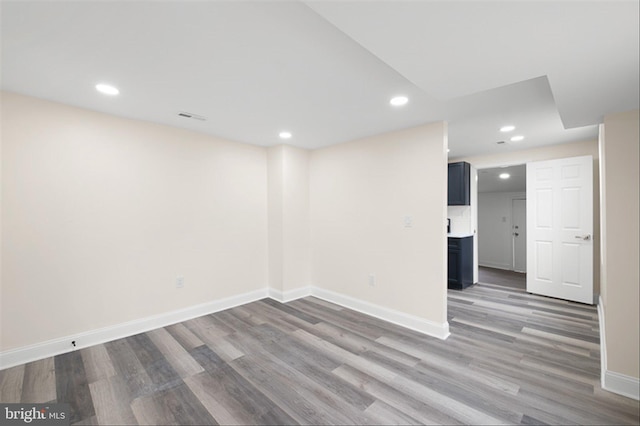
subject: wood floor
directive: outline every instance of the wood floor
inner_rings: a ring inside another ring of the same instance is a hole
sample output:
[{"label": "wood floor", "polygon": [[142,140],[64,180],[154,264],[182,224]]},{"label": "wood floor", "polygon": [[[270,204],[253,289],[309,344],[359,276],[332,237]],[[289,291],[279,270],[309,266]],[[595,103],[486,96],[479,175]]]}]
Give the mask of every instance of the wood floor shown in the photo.
[{"label": "wood floor", "polygon": [[446,341],[428,337],[311,297],[284,304],[268,299],[112,342],[0,371],[1,402],[70,402],[72,424],[553,424],[639,424],[639,402],[604,391],[599,388],[600,369],[598,324],[596,308],[527,294],[522,287],[522,276],[482,268],[480,283],[463,291],[449,291],[449,321],[452,334]]}]

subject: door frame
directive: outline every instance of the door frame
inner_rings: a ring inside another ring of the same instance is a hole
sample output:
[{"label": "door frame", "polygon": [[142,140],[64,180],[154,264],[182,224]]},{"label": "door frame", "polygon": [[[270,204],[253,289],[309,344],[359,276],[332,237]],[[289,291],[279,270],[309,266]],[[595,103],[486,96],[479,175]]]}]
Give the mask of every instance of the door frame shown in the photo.
[{"label": "door frame", "polygon": [[594,260],[593,264],[594,294],[594,298],[593,305],[597,304],[600,293],[601,282],[600,281],[602,254],[600,243],[601,235],[601,206],[600,169],[599,164],[601,160],[598,155],[598,151],[593,152],[591,149],[583,148],[568,151],[563,153],[553,151],[542,153],[532,153],[524,150],[522,155],[517,151],[510,154],[508,159],[483,158],[471,159],[471,164],[479,171],[489,169],[520,165],[524,165],[528,162],[551,160],[575,156],[592,155],[594,163],[593,172],[593,224]]},{"label": "door frame", "polygon": [[[481,170],[493,169],[517,166],[525,166],[526,168],[527,161],[522,162],[518,160],[517,162],[505,163],[500,163],[488,165],[477,166],[471,165],[476,168],[478,179],[480,179],[480,174]],[[521,195],[510,197],[510,211],[511,213],[509,223],[512,232],[513,229],[513,199],[522,199],[526,200],[526,186]],[[510,270],[515,272],[514,265],[515,260],[514,255],[514,245],[513,236],[509,237],[510,263]],[[479,204],[479,197],[476,184],[475,198],[477,203],[476,216],[476,223],[477,225],[476,240],[479,233],[479,222],[478,218],[480,209]],[[480,249],[478,244],[478,249],[476,256],[479,258]]]}]

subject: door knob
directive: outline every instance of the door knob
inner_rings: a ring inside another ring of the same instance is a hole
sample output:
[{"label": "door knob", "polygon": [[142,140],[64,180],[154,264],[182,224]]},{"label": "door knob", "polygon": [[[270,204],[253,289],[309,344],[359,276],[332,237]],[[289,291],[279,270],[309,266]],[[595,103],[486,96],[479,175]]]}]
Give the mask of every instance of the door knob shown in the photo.
[{"label": "door knob", "polygon": [[576,239],[581,239],[587,241],[589,241],[591,239],[591,235],[589,234],[588,234],[584,236],[575,236]]}]

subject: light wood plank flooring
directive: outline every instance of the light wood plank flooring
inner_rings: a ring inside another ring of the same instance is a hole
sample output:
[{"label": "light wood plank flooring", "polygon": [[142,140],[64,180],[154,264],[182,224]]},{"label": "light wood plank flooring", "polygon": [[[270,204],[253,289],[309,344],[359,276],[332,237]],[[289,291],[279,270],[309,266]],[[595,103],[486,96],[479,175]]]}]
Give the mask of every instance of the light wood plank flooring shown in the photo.
[{"label": "light wood plank flooring", "polygon": [[5,402],[67,402],[72,406],[71,423],[82,424],[639,424],[639,403],[599,389],[600,372],[598,322],[595,307],[526,294],[521,276],[483,268],[479,284],[463,291],[449,291],[449,319],[452,336],[443,342],[311,297],[284,304],[267,299],[142,334],[0,371],[0,401]]}]

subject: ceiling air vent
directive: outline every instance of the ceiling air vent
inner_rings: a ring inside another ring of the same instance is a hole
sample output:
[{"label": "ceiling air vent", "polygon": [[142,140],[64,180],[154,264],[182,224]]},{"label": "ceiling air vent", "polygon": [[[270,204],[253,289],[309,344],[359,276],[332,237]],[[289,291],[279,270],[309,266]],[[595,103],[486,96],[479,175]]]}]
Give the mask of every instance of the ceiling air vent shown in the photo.
[{"label": "ceiling air vent", "polygon": [[203,116],[191,113],[185,112],[179,112],[178,115],[180,117],[198,120],[201,121],[206,121],[206,118]]},{"label": "ceiling air vent", "polygon": [[499,145],[506,144],[506,142],[504,141],[497,141],[496,144]]}]

